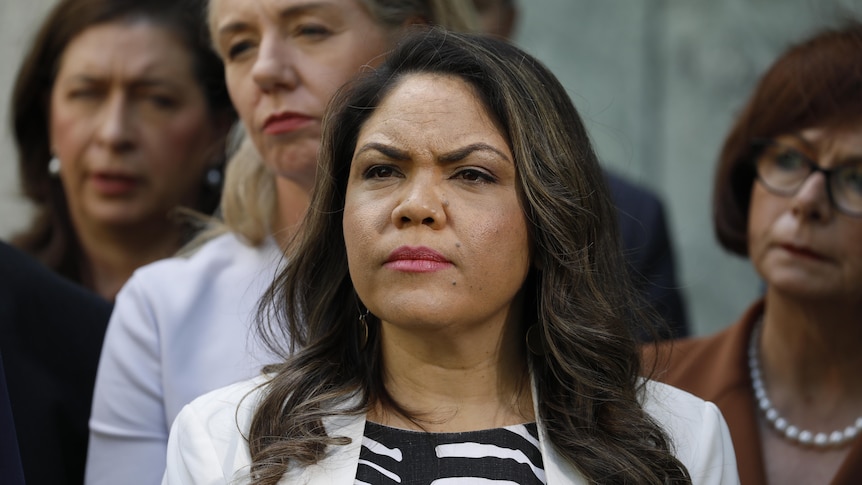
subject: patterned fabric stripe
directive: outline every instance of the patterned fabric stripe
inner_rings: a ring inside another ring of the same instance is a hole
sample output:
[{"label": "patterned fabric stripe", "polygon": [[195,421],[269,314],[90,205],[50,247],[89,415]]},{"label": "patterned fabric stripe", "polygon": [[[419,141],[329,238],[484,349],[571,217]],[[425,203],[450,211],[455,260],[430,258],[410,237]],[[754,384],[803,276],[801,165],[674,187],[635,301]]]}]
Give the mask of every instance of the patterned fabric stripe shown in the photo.
[{"label": "patterned fabric stripe", "polygon": [[461,433],[431,433],[391,428],[367,421],[355,485],[391,485],[395,484],[438,485],[540,485],[546,483],[538,437],[536,423]]},{"label": "patterned fabric stripe", "polygon": [[430,485],[520,485],[519,483],[507,480],[497,480],[478,477],[456,477],[454,478],[445,478],[434,480]]},{"label": "patterned fabric stripe", "polygon": [[364,435],[362,445],[374,454],[386,456],[396,461],[400,462],[404,459],[401,450],[390,448]]},{"label": "patterned fabric stripe", "polygon": [[533,472],[542,482],[546,482],[546,477],[543,468],[535,466],[523,451],[515,449],[505,448],[494,445],[467,442],[463,443],[455,443],[437,446],[436,451],[438,458],[485,458],[490,457],[513,460],[519,463],[529,465]]},{"label": "patterned fabric stripe", "polygon": [[396,482],[397,483],[401,483],[400,477],[396,474],[388,470],[377,464],[367,460],[359,459],[359,465],[365,465],[370,467],[374,469],[379,473]]},{"label": "patterned fabric stripe", "polygon": [[510,426],[502,428],[507,431],[511,432],[519,436],[530,443],[536,450],[540,449],[538,434],[534,435],[529,431],[536,430],[534,431],[538,432],[536,426],[530,427],[526,425],[517,425],[515,426]]}]

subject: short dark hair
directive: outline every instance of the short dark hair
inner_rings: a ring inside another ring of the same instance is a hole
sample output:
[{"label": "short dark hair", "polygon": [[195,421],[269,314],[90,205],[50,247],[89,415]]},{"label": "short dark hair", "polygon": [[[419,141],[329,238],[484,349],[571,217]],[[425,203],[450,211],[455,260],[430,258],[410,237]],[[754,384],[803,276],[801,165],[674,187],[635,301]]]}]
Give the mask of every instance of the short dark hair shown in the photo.
[{"label": "short dark hair", "polygon": [[[21,65],[13,90],[11,122],[18,151],[19,174],[24,195],[36,204],[37,214],[30,228],[13,239],[15,245],[32,254],[57,271],[74,280],[79,280],[77,238],[69,216],[61,181],[48,174],[48,164],[51,157],[49,126],[51,93],[63,53],[71,41],[90,27],[110,22],[144,19],[169,30],[185,45],[193,62],[192,69],[214,119],[224,118],[228,124],[235,116],[224,79],[223,64],[211,47],[208,29],[204,19],[205,0],[61,0],[47,15]],[[212,190],[203,192],[197,210],[210,214],[216,208],[220,194]]]},{"label": "short dark hair", "polygon": [[741,256],[748,257],[747,230],[751,192],[756,175],[753,162],[756,152],[751,143],[755,138],[769,138],[817,126],[839,126],[862,122],[862,23],[851,21],[841,28],[824,30],[785,51],[762,76],[750,98],[726,138],[719,159],[714,185],[713,211],[714,227],[718,240],[724,248]]}]

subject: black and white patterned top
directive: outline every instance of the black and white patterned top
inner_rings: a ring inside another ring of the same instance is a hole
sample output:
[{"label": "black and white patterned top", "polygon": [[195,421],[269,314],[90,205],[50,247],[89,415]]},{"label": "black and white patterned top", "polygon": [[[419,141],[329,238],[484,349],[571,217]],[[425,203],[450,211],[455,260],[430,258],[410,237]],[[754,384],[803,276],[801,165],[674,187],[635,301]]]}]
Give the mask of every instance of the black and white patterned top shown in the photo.
[{"label": "black and white patterned top", "polygon": [[355,485],[386,485],[393,484],[426,485],[544,485],[546,481],[539,444],[537,427],[535,423],[516,425],[486,430],[456,433],[430,433],[389,427],[368,421],[365,427]]}]

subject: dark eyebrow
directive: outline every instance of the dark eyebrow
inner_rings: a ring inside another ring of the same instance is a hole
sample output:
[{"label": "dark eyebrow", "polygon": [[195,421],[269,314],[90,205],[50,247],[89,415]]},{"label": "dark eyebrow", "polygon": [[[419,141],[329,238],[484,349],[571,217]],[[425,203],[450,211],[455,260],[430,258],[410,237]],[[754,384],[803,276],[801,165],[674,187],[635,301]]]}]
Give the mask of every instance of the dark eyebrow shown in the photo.
[{"label": "dark eyebrow", "polygon": [[367,151],[372,150],[378,151],[388,158],[398,161],[406,161],[410,159],[409,155],[407,152],[385,144],[375,142],[371,142],[361,147],[356,153],[355,157],[358,156]]},{"label": "dark eyebrow", "polygon": [[474,152],[479,151],[490,151],[496,154],[504,160],[512,162],[510,161],[508,156],[496,148],[485,143],[477,142],[466,146],[445,154],[440,157],[440,161],[445,163],[456,162],[462,160]]},{"label": "dark eyebrow", "polygon": [[[477,151],[490,151],[496,154],[504,160],[509,161],[509,157],[497,149],[485,143],[474,143],[444,154],[437,159],[444,163],[450,163],[462,160],[471,154]],[[358,156],[367,151],[372,150],[378,151],[388,158],[398,161],[406,161],[410,159],[408,152],[380,143],[372,142],[363,146],[357,151],[355,156]]]},{"label": "dark eyebrow", "polygon": [[[324,10],[333,6],[324,2],[309,2],[304,4],[290,6],[279,12],[279,18],[283,20],[290,17],[300,15],[307,12],[317,10]],[[219,37],[244,31],[249,29],[249,23],[241,21],[237,21],[226,24],[218,29],[218,35]]]},{"label": "dark eyebrow", "polygon": [[[171,89],[178,89],[178,85],[170,79],[158,77],[143,77],[124,84],[136,88],[141,88],[164,87]],[[69,77],[69,82],[73,83],[102,86],[111,83],[103,79],[84,74]]]}]

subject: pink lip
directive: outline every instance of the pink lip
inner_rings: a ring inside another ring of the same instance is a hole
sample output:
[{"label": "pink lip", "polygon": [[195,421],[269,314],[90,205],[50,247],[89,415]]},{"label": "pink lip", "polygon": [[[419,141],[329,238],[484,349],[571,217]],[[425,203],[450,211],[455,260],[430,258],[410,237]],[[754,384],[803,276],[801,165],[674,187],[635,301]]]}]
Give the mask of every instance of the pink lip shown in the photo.
[{"label": "pink lip", "polygon": [[119,196],[126,195],[136,189],[142,182],[141,178],[135,176],[113,172],[102,171],[100,172],[95,172],[90,176],[90,180],[96,191],[105,196]]},{"label": "pink lip", "polygon": [[384,267],[398,271],[416,273],[436,272],[451,267],[452,263],[448,259],[438,252],[432,249],[425,247],[419,247],[401,246],[393,251],[386,260]]},{"label": "pink lip", "polygon": [[790,244],[782,244],[781,248],[790,253],[794,255],[806,258],[818,260],[826,260],[826,257],[806,247],[798,246]]},{"label": "pink lip", "polygon": [[283,112],[269,116],[266,120],[263,126],[263,131],[265,134],[274,135],[289,133],[303,128],[314,121],[313,117],[299,113],[287,112]]}]

